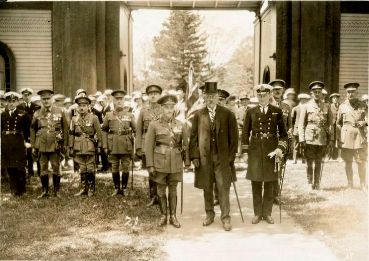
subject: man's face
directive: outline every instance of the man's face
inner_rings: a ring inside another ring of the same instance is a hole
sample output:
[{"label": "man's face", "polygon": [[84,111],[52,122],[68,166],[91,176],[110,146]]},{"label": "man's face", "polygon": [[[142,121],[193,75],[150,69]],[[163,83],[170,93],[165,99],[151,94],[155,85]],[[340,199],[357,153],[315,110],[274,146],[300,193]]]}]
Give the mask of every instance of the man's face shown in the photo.
[{"label": "man's face", "polygon": [[301,104],[305,104],[310,100],[308,99],[301,99],[300,102]]},{"label": "man's face", "polygon": [[235,100],[229,100],[228,103],[229,106],[231,107],[235,106],[236,102]]},{"label": "man's face", "polygon": [[336,96],[332,97],[332,103],[336,104],[337,102],[338,104],[338,98],[339,97]]},{"label": "man's face", "polygon": [[31,94],[29,92],[26,92],[22,93],[22,95],[24,102],[29,103],[30,102]]},{"label": "man's face", "polygon": [[264,105],[268,104],[271,96],[270,92],[266,91],[268,92],[257,92],[257,96],[259,103],[260,104]]},{"label": "man's face", "polygon": [[8,103],[8,109],[11,110],[15,109],[16,108],[18,104],[18,100],[16,99],[9,99],[7,105]]},{"label": "man's face", "polygon": [[45,96],[41,97],[41,103],[45,108],[49,108],[52,104],[53,103],[52,101],[52,97],[50,96]]},{"label": "man's face", "polygon": [[114,97],[113,101],[115,109],[116,108],[123,108],[124,101],[124,97],[120,96],[116,97]]},{"label": "man's face", "polygon": [[358,95],[357,90],[348,90],[347,93],[347,98],[349,99],[353,99],[357,98]]},{"label": "man's face", "polygon": [[278,99],[282,97],[284,90],[283,88],[276,88],[272,90],[273,94],[273,97]]},{"label": "man's face", "polygon": [[219,97],[218,95],[218,104],[222,106],[224,106],[226,102],[226,101],[223,97]]},{"label": "man's face", "polygon": [[249,104],[249,100],[245,99],[244,99],[242,100],[241,101],[241,106],[245,107]]},{"label": "man's face", "polygon": [[82,103],[78,104],[78,109],[79,113],[84,114],[86,114],[88,112],[89,108],[89,104],[87,103]]},{"label": "man's face", "polygon": [[91,107],[93,107],[95,105],[96,101],[97,100],[91,100]]},{"label": "man's face", "polygon": [[142,99],[141,98],[137,98],[136,100],[135,98],[135,101],[137,105],[137,106],[141,106],[142,104]]},{"label": "man's face", "polygon": [[297,96],[293,93],[291,93],[287,95],[287,99],[291,101],[294,101],[296,97]]},{"label": "man's face", "polygon": [[165,104],[161,106],[163,110],[163,115],[164,113],[165,117],[169,118],[173,117],[175,109],[175,104]]},{"label": "man's face", "polygon": [[312,98],[317,101],[318,100],[322,100],[323,98],[323,96],[322,89],[315,89],[311,91]]},{"label": "man's face", "polygon": [[219,100],[218,94],[216,93],[205,93],[204,96],[204,98],[206,106],[208,106],[212,108],[213,107],[217,104],[218,104]]},{"label": "man's face", "polygon": [[106,100],[102,100],[99,102],[102,107],[105,107],[107,104]]},{"label": "man's face", "polygon": [[148,95],[149,101],[153,103],[157,103],[157,101],[160,97],[161,94],[159,92],[153,91],[155,92],[150,92]]}]

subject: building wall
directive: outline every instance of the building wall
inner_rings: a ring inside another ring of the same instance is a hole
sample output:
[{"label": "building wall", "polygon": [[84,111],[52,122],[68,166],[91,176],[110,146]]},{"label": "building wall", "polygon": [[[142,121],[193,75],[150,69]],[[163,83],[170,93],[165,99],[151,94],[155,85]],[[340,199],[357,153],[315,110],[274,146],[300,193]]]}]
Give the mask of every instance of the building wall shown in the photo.
[{"label": "building wall", "polygon": [[132,90],[132,71],[133,67],[132,60],[133,55],[132,48],[132,19],[131,12],[125,5],[121,5],[120,12],[120,52],[121,50],[120,59],[120,83],[121,89],[126,90],[129,94]]},{"label": "building wall", "polygon": [[13,54],[15,62],[15,86],[11,86],[12,89],[18,91],[22,88],[27,87],[37,90],[44,88],[53,89],[52,56],[52,43],[51,39],[52,31],[52,19],[50,10],[15,9],[4,9],[0,11],[0,41],[7,45]]}]

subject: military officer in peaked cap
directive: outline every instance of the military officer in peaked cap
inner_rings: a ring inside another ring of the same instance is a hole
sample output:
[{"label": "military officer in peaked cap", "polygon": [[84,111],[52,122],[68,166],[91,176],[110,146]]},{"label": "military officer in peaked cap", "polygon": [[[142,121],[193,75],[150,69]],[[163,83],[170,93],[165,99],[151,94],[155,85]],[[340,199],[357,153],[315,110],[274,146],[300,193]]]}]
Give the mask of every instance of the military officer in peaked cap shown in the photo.
[{"label": "military officer in peaked cap", "polygon": [[[150,173],[154,174],[152,179],[157,183],[157,188],[161,213],[161,217],[159,223],[159,227],[167,224],[167,204],[169,201],[169,223],[178,229],[181,226],[176,217],[177,195],[177,184],[183,180],[183,161],[185,161],[185,166],[189,168],[190,164],[188,151],[189,131],[185,124],[175,117],[175,106],[178,100],[175,95],[165,95],[158,100],[158,104],[162,105],[162,116],[157,120],[151,121],[145,139],[145,145],[146,165]],[[166,191],[167,186],[169,191],[167,198]]]},{"label": "military officer in peaked cap", "polygon": [[[35,112],[36,111],[41,107],[35,104],[36,103],[31,102],[31,98],[34,91],[30,88],[23,88],[20,90],[20,94],[21,94],[23,98],[23,102],[19,103],[19,105],[17,106],[20,110],[24,111],[28,114],[30,121],[28,122],[30,126],[27,126],[28,130],[30,127],[31,121]],[[27,148],[27,158],[28,176],[34,176],[33,166],[34,160],[33,162],[32,152],[32,148]],[[27,142],[30,143],[30,137],[28,136]]]},{"label": "military officer in peaked cap", "polygon": [[[124,99],[126,92],[122,90],[116,90],[112,92],[114,106],[114,110],[107,113],[102,126],[103,136],[103,147],[108,157],[111,164],[112,172],[112,176],[114,184],[114,189],[113,196],[120,195],[124,195],[124,190],[127,186],[129,178],[129,168],[132,155],[133,157],[134,145],[134,134],[136,131],[136,126],[133,114],[129,111],[130,107],[130,101],[125,102]],[[120,165],[122,168],[122,182],[120,187]]]},{"label": "military officer in peaked cap", "polygon": [[76,96],[75,101],[78,105],[78,114],[74,116],[71,120],[69,131],[69,137],[68,144],[70,157],[74,157],[74,161],[79,164],[81,179],[81,191],[74,195],[76,196],[86,195],[91,196],[95,193],[95,174],[96,170],[95,163],[95,153],[100,149],[102,137],[101,136],[101,130],[99,120],[93,113],[89,112],[89,106],[91,102],[89,98],[84,96]]},{"label": "military officer in peaked cap", "polygon": [[12,92],[7,92],[4,96],[8,104],[6,109],[1,115],[1,164],[2,169],[6,169],[9,176],[10,188],[12,195],[19,196],[26,192],[26,177],[25,173],[26,157],[26,149],[31,147],[30,143],[28,143],[29,135],[29,123],[30,119],[28,114],[17,107],[20,96],[18,93]]},{"label": "military officer in peaked cap", "polygon": [[226,100],[230,95],[230,93],[225,90],[221,89],[219,89],[217,90],[218,96],[218,104],[222,106],[225,106],[226,104]]},{"label": "military officer in peaked cap", "polygon": [[337,120],[337,127],[338,131],[337,135],[338,143],[341,148],[341,156],[345,163],[345,167],[349,188],[353,188],[353,172],[352,165],[354,158],[358,166],[358,171],[361,189],[367,189],[366,178],[367,147],[367,130],[368,126],[367,117],[367,104],[357,98],[358,94],[359,83],[348,83],[344,85],[347,95],[347,99],[339,106]]},{"label": "military officer in peaked cap", "polygon": [[307,161],[307,175],[308,183],[311,184],[313,189],[319,189],[320,185],[322,161],[327,151],[327,146],[333,147],[334,139],[332,131],[333,117],[329,104],[322,102],[322,90],[325,86],[323,82],[319,81],[310,82],[309,88],[311,92],[312,99],[304,105],[301,109],[298,129],[299,133],[299,141],[304,149],[306,161]]},{"label": "military officer in peaked cap", "polygon": [[243,151],[248,153],[248,168],[246,178],[251,181],[253,197],[254,217],[251,224],[257,224],[263,219],[270,224],[275,223],[271,216],[274,196],[273,197],[274,184],[278,179],[278,174],[275,170],[275,162],[281,159],[287,148],[287,139],[288,137],[285,124],[283,120],[283,113],[280,108],[270,103],[272,87],[266,84],[256,85],[255,89],[260,104],[247,110],[243,125],[242,138],[242,143]]},{"label": "military officer in peaked cap", "polygon": [[68,141],[68,121],[63,113],[62,108],[54,106],[52,100],[53,90],[44,89],[39,91],[37,94],[41,96],[42,107],[40,110],[36,111],[32,120],[30,131],[33,153],[39,157],[41,169],[41,175],[40,177],[43,191],[39,198],[47,197],[49,194],[49,176],[48,166],[50,161],[52,168],[53,185],[54,191],[54,196],[59,197],[60,181],[60,172],[59,168],[60,164],[60,154],[64,147],[66,152]]},{"label": "military officer in peaked cap", "polygon": [[234,114],[225,107],[218,105],[217,82],[206,82],[204,89],[204,97],[206,106],[202,109],[198,110],[193,117],[190,142],[190,157],[195,167],[195,187],[203,190],[204,194],[205,207],[206,217],[203,222],[203,226],[208,226],[213,223],[215,215],[214,208],[214,203],[213,184],[215,183],[218,190],[221,213],[221,220],[226,231],[230,231],[232,228],[231,224],[229,195],[231,183],[237,179],[231,168],[234,164],[238,143],[238,135],[237,122]]},{"label": "military officer in peaked cap", "polygon": [[[161,117],[162,110],[161,106],[157,102],[162,92],[162,88],[157,85],[150,85],[146,87],[146,93],[149,99],[149,107],[143,107],[140,112],[137,122],[136,143],[136,152],[137,156],[142,158],[142,164],[144,168],[146,167],[145,148],[145,137],[148,129],[149,123],[153,120],[157,120]],[[151,178],[149,178],[150,199],[151,200],[148,206],[158,203],[157,188],[155,181]],[[150,177],[152,176],[152,173],[149,173]]]},{"label": "military officer in peaked cap", "polygon": [[336,129],[337,123],[337,118],[338,110],[340,103],[339,104],[340,94],[338,93],[332,93],[329,97],[330,103],[330,107],[332,112],[333,120],[333,127],[332,131],[334,136],[334,140],[335,142],[333,150],[332,148],[331,157],[334,161],[335,160],[338,158],[340,149],[338,148],[338,144],[336,144],[337,138],[337,127]]}]

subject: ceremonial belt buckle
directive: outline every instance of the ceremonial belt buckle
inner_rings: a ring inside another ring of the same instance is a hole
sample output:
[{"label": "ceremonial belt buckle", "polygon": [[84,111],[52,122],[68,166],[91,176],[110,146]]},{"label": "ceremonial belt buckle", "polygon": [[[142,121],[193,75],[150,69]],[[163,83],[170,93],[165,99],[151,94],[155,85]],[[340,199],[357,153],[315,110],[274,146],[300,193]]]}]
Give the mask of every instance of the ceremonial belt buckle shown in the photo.
[{"label": "ceremonial belt buckle", "polygon": [[14,135],[18,133],[18,131],[5,131],[5,135]]}]

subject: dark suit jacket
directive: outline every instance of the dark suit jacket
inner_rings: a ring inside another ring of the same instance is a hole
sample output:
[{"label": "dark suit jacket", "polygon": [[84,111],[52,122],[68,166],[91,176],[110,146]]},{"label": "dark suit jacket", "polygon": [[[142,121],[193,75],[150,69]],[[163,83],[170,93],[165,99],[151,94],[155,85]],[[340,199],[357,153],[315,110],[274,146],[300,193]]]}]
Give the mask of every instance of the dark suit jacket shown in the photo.
[{"label": "dark suit jacket", "polygon": [[[214,182],[211,168],[212,164],[211,160],[212,160],[210,148],[210,119],[207,107],[206,107],[196,112],[192,122],[192,126],[190,142],[190,156],[191,160],[195,159],[199,159],[200,163],[200,167],[195,169],[195,187],[202,189],[211,190]],[[216,133],[216,140],[220,167],[223,175],[224,187],[230,187],[232,181],[235,181],[235,174],[231,168],[233,166],[238,146],[238,128],[236,119],[234,114],[228,109],[217,104],[215,117]]]},{"label": "dark suit jacket", "polygon": [[[17,106],[17,110],[18,109],[25,112],[29,117],[29,121],[26,122],[29,124],[27,127],[29,130],[33,116],[36,111],[40,109],[40,107],[33,103],[32,102],[30,106],[26,106],[26,104],[24,101]],[[29,142],[29,134],[26,141]]]}]

